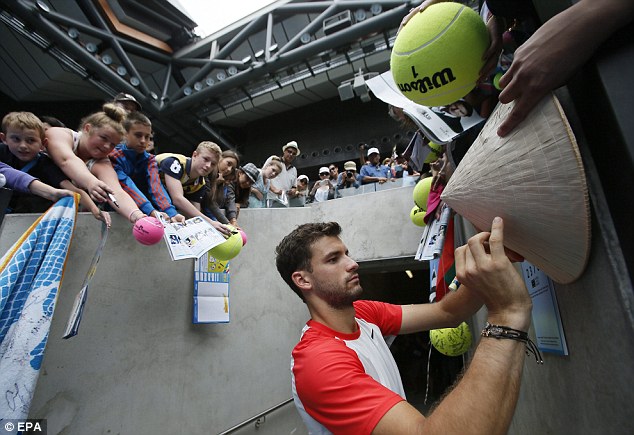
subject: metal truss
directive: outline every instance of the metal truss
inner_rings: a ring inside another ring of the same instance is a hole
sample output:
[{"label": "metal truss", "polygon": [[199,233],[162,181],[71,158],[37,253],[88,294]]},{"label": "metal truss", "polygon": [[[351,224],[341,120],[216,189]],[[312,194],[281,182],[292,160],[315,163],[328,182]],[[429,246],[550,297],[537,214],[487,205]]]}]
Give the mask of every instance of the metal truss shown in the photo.
[{"label": "metal truss", "polygon": [[[77,0],[75,17],[55,11],[56,0],[0,0],[0,19],[14,31],[35,43],[47,54],[109,95],[124,91],[136,97],[163,133],[191,143],[198,139],[191,126],[200,126],[227,147],[234,148],[210,122],[207,116],[216,110],[222,110],[276,89],[381,50],[389,50],[400,21],[410,8],[421,1],[406,2],[395,0],[337,0],[308,2],[294,1],[273,5],[271,10],[256,14],[229,28],[203,39],[192,38],[171,52],[112,30],[103,12],[105,0]],[[127,0],[146,8],[140,0]],[[330,32],[325,25],[333,22]]]}]

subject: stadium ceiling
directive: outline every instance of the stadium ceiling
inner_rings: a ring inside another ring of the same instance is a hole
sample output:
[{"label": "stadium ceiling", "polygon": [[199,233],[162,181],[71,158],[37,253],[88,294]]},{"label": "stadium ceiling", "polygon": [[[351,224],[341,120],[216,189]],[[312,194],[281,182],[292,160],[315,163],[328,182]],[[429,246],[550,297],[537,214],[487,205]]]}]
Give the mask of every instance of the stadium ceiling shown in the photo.
[{"label": "stadium ceiling", "polygon": [[[155,128],[177,140],[195,143],[210,134],[225,147],[234,148],[222,133],[224,129],[240,128],[252,121],[337,96],[337,86],[359,73],[382,72],[389,68],[389,55],[400,22],[410,8],[420,3],[394,0],[340,0],[316,1],[280,0],[203,39],[194,33],[196,23],[169,0],[0,0],[0,37],[2,41],[0,91],[17,101],[48,101],[107,100],[122,91],[133,95],[143,106],[144,112],[152,118]],[[217,2],[209,2],[211,10]]]}]

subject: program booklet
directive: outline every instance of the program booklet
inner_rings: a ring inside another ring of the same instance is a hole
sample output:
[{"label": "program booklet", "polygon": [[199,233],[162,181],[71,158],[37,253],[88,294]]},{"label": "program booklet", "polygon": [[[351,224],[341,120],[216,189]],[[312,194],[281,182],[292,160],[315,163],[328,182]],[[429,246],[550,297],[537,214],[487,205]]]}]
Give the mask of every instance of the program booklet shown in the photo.
[{"label": "program booklet", "polygon": [[164,238],[172,260],[178,260],[191,258],[198,259],[206,252],[225,241],[225,237],[208,222],[204,219],[200,217],[195,217],[185,221],[184,223],[168,223],[164,222]]},{"label": "program booklet", "polygon": [[467,130],[485,120],[478,113],[467,101],[459,100],[446,106],[428,107],[415,103],[404,96],[400,91],[394,81],[390,70],[368,80],[366,83],[375,96],[386,103],[403,109],[403,112],[413,120],[424,135],[433,142],[439,144],[447,144],[463,134]]}]

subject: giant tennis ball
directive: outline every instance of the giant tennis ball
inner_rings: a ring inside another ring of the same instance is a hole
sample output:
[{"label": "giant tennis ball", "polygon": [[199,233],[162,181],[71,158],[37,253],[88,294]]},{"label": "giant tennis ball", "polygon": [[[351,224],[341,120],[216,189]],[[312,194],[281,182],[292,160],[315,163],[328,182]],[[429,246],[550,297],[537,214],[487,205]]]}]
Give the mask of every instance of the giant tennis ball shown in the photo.
[{"label": "giant tennis ball", "polygon": [[426,211],[420,208],[416,205],[411,209],[410,216],[410,218],[413,223],[418,226],[423,227],[426,225],[424,218],[426,214]]},{"label": "giant tennis ball", "polygon": [[480,70],[484,64],[482,57],[489,46],[489,38],[486,26],[478,14],[468,7],[458,3],[444,2],[430,6],[410,19],[397,35],[391,55],[391,69],[395,82],[403,95],[416,103],[427,106],[442,106],[451,104],[468,94],[476,85]]},{"label": "giant tennis ball", "polygon": [[164,228],[161,222],[153,216],[146,216],[145,217],[138,219],[133,226],[133,234],[137,241],[144,245],[153,245],[159,242],[163,238],[164,232]]},{"label": "giant tennis ball", "polygon": [[472,336],[468,326],[464,321],[462,324],[455,328],[447,328],[432,330],[429,331],[432,345],[441,353],[448,356],[458,356],[463,354],[468,350],[471,345],[472,340]]},{"label": "giant tennis ball", "polygon": [[417,206],[423,210],[427,210],[427,205],[428,199],[432,184],[432,177],[426,177],[418,182],[414,188],[413,193],[413,198],[414,202]]},{"label": "giant tennis ball", "polygon": [[229,260],[233,258],[238,255],[243,245],[243,240],[241,235],[239,231],[234,227],[227,225],[227,227],[233,232],[230,236],[226,238],[226,240],[220,244],[216,246],[209,251],[209,255],[219,260]]}]

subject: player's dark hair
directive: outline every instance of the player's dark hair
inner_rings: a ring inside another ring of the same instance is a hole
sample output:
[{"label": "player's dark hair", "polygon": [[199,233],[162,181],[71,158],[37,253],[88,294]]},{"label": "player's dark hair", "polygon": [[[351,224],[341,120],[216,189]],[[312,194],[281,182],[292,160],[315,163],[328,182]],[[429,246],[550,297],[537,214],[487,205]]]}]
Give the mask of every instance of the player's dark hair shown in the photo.
[{"label": "player's dark hair", "polygon": [[305,301],[302,291],[295,284],[292,279],[292,274],[297,271],[301,270],[312,272],[311,264],[312,254],[311,248],[314,243],[321,238],[330,236],[337,237],[341,232],[341,226],[336,222],[323,222],[321,223],[308,223],[299,226],[289,234],[280,242],[276,248],[276,266],[281,277],[302,300]]}]

